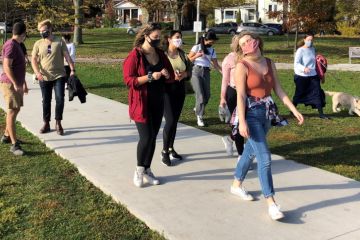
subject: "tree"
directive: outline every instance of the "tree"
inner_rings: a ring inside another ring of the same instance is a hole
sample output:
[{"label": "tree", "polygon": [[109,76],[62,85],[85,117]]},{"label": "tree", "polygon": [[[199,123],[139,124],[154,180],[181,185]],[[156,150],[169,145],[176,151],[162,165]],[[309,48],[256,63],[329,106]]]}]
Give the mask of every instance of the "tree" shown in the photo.
[{"label": "tree", "polygon": [[317,32],[320,30],[327,30],[335,28],[335,22],[334,18],[335,14],[335,0],[276,0],[283,5],[283,11],[270,12],[268,13],[269,17],[277,18],[281,18],[283,20],[283,24],[289,31],[293,29],[295,30],[295,38],[294,51],[296,51],[296,47],[298,39],[298,31],[308,31]]},{"label": "tree", "polygon": [[219,8],[221,12],[221,16],[220,18],[221,24],[223,21],[224,8],[234,7],[238,7],[248,1],[245,0],[207,0],[201,2],[201,7],[206,11],[213,12],[214,9]]},{"label": "tree", "polygon": [[159,9],[163,9],[163,1],[161,0],[133,0],[132,2],[137,5],[145,9],[146,9],[147,12],[149,17],[148,18],[148,19],[150,22],[155,21],[155,14],[158,10]]},{"label": "tree", "polygon": [[360,22],[360,0],[337,0],[336,3],[336,7],[337,13],[336,18],[337,20],[342,22],[346,22],[348,27],[353,27],[357,26]]},{"label": "tree", "polygon": [[84,19],[83,8],[83,0],[73,0],[74,7],[75,11],[75,20],[74,35],[73,40],[76,45],[81,44],[83,44],[82,31],[83,17]]}]

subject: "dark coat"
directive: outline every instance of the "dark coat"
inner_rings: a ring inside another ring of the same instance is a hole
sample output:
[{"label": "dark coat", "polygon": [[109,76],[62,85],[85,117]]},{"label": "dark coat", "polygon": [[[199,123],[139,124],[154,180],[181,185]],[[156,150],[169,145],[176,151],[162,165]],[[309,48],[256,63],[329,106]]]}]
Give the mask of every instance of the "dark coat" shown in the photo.
[{"label": "dark coat", "polygon": [[69,101],[72,101],[75,96],[79,96],[78,97],[81,103],[85,103],[86,101],[86,97],[87,93],[82,84],[77,76],[73,75],[69,77],[68,83]]}]

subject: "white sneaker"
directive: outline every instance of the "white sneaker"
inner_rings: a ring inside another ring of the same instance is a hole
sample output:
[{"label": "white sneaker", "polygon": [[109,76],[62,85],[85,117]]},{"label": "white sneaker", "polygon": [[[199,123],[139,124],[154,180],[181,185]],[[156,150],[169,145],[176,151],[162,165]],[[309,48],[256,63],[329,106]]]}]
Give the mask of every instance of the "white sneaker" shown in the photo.
[{"label": "white sneaker", "polygon": [[225,146],[225,151],[226,149],[227,156],[233,156],[233,141],[229,136],[226,136],[222,137],[222,140]]},{"label": "white sneaker", "polygon": [[240,197],[241,198],[246,201],[252,201],[254,200],[253,196],[246,191],[244,187],[235,187],[231,186],[230,192],[235,195]]},{"label": "white sneaker", "polygon": [[204,127],[205,126],[202,116],[197,116],[197,125],[201,127]]},{"label": "white sneaker", "polygon": [[149,184],[154,185],[159,185],[159,183],[160,183],[158,179],[157,180],[149,167],[144,173],[143,178],[144,176],[144,178]]},{"label": "white sneaker", "polygon": [[273,203],[269,206],[268,210],[269,216],[270,216],[272,220],[278,220],[282,218],[284,218],[284,214],[280,211],[280,206],[274,203]]},{"label": "white sneaker", "polygon": [[145,171],[144,167],[141,167],[137,166],[135,171],[134,174],[133,181],[134,185],[138,187],[142,187],[143,186],[143,182],[144,172]]}]

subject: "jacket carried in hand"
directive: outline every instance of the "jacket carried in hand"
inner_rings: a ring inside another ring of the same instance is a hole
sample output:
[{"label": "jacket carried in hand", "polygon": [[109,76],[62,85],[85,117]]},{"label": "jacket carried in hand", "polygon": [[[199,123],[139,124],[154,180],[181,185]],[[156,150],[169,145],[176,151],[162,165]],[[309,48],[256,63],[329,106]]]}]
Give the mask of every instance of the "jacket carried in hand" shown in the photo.
[{"label": "jacket carried in hand", "polygon": [[[127,57],[124,61],[123,68],[123,79],[129,90],[128,100],[129,108],[129,117],[136,122],[146,123],[147,119],[147,83],[140,85],[139,86],[138,77],[147,75],[146,67],[143,60],[144,56],[140,48],[134,48]],[[174,71],[170,62],[165,54],[162,50],[156,48],[156,51],[159,57],[159,61],[162,61],[165,69],[169,72],[170,78],[165,80],[165,83],[175,82],[175,78]]]},{"label": "jacket carried in hand", "polygon": [[68,83],[69,101],[72,101],[75,96],[79,96],[78,97],[81,103],[85,103],[86,101],[86,97],[87,93],[82,84],[77,76],[73,75],[69,77]]}]

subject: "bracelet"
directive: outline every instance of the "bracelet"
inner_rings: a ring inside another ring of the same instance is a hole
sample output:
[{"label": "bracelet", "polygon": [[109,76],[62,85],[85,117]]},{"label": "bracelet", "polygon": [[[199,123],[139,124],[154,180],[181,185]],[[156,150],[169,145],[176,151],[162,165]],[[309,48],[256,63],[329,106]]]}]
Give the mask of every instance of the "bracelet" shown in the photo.
[{"label": "bracelet", "polygon": [[150,70],[147,75],[147,79],[150,84],[153,80],[152,72]]}]

